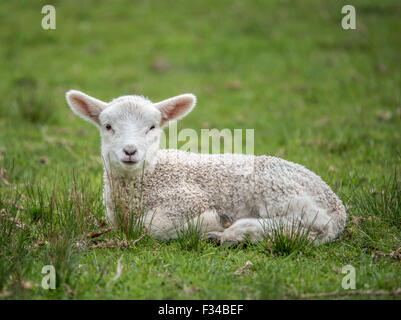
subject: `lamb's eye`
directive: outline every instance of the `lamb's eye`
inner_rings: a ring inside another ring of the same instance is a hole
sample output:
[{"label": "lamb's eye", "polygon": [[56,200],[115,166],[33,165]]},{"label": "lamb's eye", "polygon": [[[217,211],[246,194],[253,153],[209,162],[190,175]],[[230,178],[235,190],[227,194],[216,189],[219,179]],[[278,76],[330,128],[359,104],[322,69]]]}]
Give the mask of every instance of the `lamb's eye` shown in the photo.
[{"label": "lamb's eye", "polygon": [[112,129],[111,125],[110,124],[106,124],[106,126],[105,126],[108,131]]},{"label": "lamb's eye", "polygon": [[155,125],[152,125],[149,129],[149,131],[155,129]]}]

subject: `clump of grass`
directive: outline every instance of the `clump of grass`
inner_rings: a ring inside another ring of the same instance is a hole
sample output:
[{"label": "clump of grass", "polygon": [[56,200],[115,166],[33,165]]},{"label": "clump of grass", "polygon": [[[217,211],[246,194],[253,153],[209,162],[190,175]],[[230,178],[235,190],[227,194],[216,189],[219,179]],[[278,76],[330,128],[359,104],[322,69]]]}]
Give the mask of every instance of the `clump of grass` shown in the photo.
[{"label": "clump of grass", "polygon": [[0,221],[0,292],[7,286],[11,286],[17,290],[29,265],[27,262],[30,257],[30,253],[28,249],[30,238],[29,229],[27,225],[20,220],[20,212],[22,208],[20,204],[21,192],[11,183],[13,174],[14,163],[12,162],[9,170],[0,167]]},{"label": "clump of grass", "polygon": [[136,240],[144,236],[146,232],[145,224],[146,210],[143,200],[143,196],[142,192],[143,180],[138,186],[133,182],[127,182],[126,180],[118,181],[111,173],[107,173],[111,182],[111,194],[114,217],[114,226],[118,237],[122,240]]},{"label": "clump of grass", "polygon": [[310,228],[305,228],[300,221],[293,221],[290,225],[283,223],[278,219],[278,222],[274,222],[273,225],[265,229],[262,241],[257,243],[257,247],[263,252],[271,256],[286,256],[298,253],[303,251],[312,243],[314,239],[311,235]]},{"label": "clump of grass", "polygon": [[48,238],[47,243],[44,247],[42,253],[42,257],[43,265],[53,265],[56,271],[56,287],[61,288],[65,283],[74,288],[77,280],[78,280],[75,274],[77,270],[79,260],[82,252],[85,247],[86,243],[78,241],[76,235],[72,232],[62,232],[56,231]]},{"label": "clump of grass", "polygon": [[362,188],[361,192],[354,197],[351,202],[352,206],[355,206],[356,211],[366,216],[371,216],[380,217],[384,222],[397,227],[397,228],[401,228],[401,178],[397,169],[388,179],[384,179],[383,184],[377,189],[371,186]]},{"label": "clump of grass", "polygon": [[92,232],[99,227],[98,217],[103,214],[104,208],[98,195],[100,192],[99,188],[92,189],[84,175],[78,182],[74,172],[70,176],[62,173],[58,173],[58,179],[51,187],[37,179],[33,181],[27,181],[24,185],[24,193],[26,200],[23,202],[24,206],[24,216],[28,219],[30,223],[41,229],[41,231],[45,236],[49,236],[53,234],[54,230],[58,227],[69,230],[79,237],[84,237],[90,232]]},{"label": "clump of grass", "polygon": [[401,239],[399,235],[401,227],[401,180],[397,170],[389,177],[383,179],[383,183],[378,187],[370,184],[362,187],[353,196],[349,201],[350,205],[350,223],[347,229],[348,236],[358,240],[361,246],[369,251],[381,250],[385,251],[394,250],[401,246]]},{"label": "clump of grass", "polygon": [[[89,234],[101,228],[98,217],[104,214],[104,208],[99,197],[100,191],[89,184],[85,174],[78,180],[74,173],[70,175],[57,173],[57,179],[50,185],[32,177],[24,183],[17,185],[9,181],[8,189],[3,187],[0,193],[0,290],[5,286],[8,290],[12,289],[15,295],[24,294],[24,288],[18,291],[18,284],[23,284],[29,268],[33,268],[40,273],[43,266],[48,265],[54,266],[56,271],[56,292],[64,293],[64,285],[74,288],[79,278],[77,274],[78,263],[89,241]],[[53,290],[47,293],[52,295]]]},{"label": "clump of grass", "polygon": [[76,211],[69,208],[79,207],[80,203],[73,197],[74,193],[66,190],[57,185],[51,190],[45,185],[39,182],[26,184],[25,192],[29,201],[26,202],[24,211],[27,219],[29,219],[34,238],[31,250],[35,251],[42,264],[39,269],[46,265],[52,265],[56,271],[56,288],[61,288],[65,283],[74,287],[75,281],[74,274],[76,270],[80,256],[81,250],[86,244],[86,236],[91,227],[83,223],[84,219],[79,219],[76,215]]},{"label": "clump of grass", "polygon": [[120,240],[135,240],[141,238],[146,232],[145,223],[145,212],[144,208],[138,209],[128,209],[121,205],[121,200],[116,200],[114,204],[114,208],[115,226],[116,232]]},{"label": "clump of grass", "polygon": [[24,224],[23,225],[17,217],[17,211],[13,205],[6,205],[0,194],[0,292],[11,280],[11,285],[15,287],[20,283],[26,273],[28,264],[26,263],[30,257],[30,253],[28,249],[29,241],[29,235]]},{"label": "clump of grass", "polygon": [[177,236],[177,242],[182,250],[192,251],[196,251],[200,250],[205,243],[205,233],[202,219],[201,219],[199,213],[195,218],[189,213],[185,215],[185,216],[183,221],[175,225],[175,229]]}]

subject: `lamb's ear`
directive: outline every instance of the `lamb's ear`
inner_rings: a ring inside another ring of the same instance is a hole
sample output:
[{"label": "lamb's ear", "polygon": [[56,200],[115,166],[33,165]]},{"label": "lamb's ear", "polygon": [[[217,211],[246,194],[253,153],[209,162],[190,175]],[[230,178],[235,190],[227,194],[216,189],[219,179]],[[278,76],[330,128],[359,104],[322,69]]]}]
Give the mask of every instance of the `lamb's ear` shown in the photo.
[{"label": "lamb's ear", "polygon": [[162,116],[162,120],[160,125],[161,127],[165,125],[172,120],[177,120],[183,117],[189,113],[195,107],[196,101],[196,97],[192,94],[182,94],[162,101],[155,104],[154,106],[161,112]]},{"label": "lamb's ear", "polygon": [[99,114],[107,107],[107,103],[104,102],[87,95],[79,91],[75,90],[71,90],[66,93],[66,99],[70,107],[74,113],[83,118],[92,122],[98,126],[100,124],[99,119]]}]

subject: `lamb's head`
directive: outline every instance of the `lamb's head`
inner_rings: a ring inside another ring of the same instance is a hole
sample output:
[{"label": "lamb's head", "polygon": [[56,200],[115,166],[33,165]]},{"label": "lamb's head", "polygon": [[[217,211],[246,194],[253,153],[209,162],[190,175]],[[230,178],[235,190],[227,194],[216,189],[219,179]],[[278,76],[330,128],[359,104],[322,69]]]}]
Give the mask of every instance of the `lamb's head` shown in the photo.
[{"label": "lamb's head", "polygon": [[157,103],[153,103],[144,97],[133,95],[120,97],[108,103],[96,99],[76,90],[67,91],[66,99],[73,112],[96,125],[100,129],[102,144],[102,156],[106,164],[111,170],[124,173],[141,171],[144,165],[152,162],[159,148],[162,129],[169,121],[181,118],[187,114],[195,107],[196,97],[191,94],[183,94]]}]

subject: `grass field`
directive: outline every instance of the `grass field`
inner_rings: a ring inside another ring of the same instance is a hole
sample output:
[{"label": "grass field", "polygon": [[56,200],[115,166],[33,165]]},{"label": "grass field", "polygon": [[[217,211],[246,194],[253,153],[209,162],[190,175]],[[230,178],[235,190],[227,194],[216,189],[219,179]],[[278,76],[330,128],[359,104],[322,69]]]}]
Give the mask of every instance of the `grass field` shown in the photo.
[{"label": "grass field", "polygon": [[[296,299],[334,293],[328,298],[400,298],[401,276],[401,6],[398,0],[370,1],[355,0],[357,30],[343,30],[341,8],[350,1],[213,1],[209,0],[93,1],[0,1],[0,12],[0,298],[5,299]],[[97,129],[74,116],[65,102],[65,91],[74,88],[106,101],[124,94],[142,94],[155,101],[190,91],[198,97],[198,104],[192,113],[179,123],[179,128],[193,128],[199,133],[202,128],[255,129],[255,154],[276,155],[304,165],[321,176],[338,194],[348,208],[347,227],[336,241],[319,247],[309,246],[297,248],[292,243],[287,251],[278,244],[273,251],[257,245],[227,248],[202,242],[188,247],[183,239],[164,243],[145,237],[136,243],[115,230],[96,237],[106,229],[102,199],[102,167]],[[57,30],[43,30],[41,9],[44,4],[53,4],[57,11]],[[56,290],[44,290],[41,286],[44,265],[53,265],[57,273]],[[351,264],[356,270],[356,291],[343,290],[341,269]],[[249,260],[253,264],[242,269]]]}]

